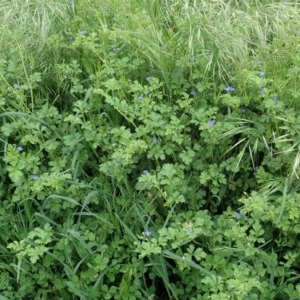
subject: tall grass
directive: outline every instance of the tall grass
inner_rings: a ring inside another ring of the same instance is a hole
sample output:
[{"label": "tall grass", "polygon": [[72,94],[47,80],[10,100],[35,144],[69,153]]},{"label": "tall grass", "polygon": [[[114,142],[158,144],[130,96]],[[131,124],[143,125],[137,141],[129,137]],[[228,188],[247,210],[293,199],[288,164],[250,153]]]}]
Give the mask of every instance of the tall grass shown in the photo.
[{"label": "tall grass", "polygon": [[[262,58],[271,67],[277,65],[275,72],[282,71],[288,61],[287,52],[297,44],[299,23],[298,12],[294,7],[294,3],[280,2],[265,3],[258,1],[241,2],[237,1],[153,1],[150,5],[143,1],[130,1],[126,2],[112,1],[108,3],[104,1],[50,1],[14,1],[3,1],[0,6],[2,31],[0,41],[3,46],[1,50],[19,58],[21,66],[26,56],[26,71],[31,72],[36,69],[48,71],[48,66],[67,58],[65,51],[56,51],[63,38],[67,38],[67,34],[77,34],[83,29],[90,33],[95,33],[101,41],[108,38],[115,42],[115,46],[146,59],[155,72],[164,78],[166,84],[170,86],[172,79],[172,74],[176,71],[178,60],[184,56],[188,59],[191,55],[196,57],[203,72],[203,77],[229,83],[234,80],[234,74],[242,69],[253,65],[253,59]],[[101,68],[100,61],[104,59],[102,49],[100,49],[98,67]],[[18,72],[24,75],[24,68],[19,67]],[[82,41],[83,48],[86,43]]]}]

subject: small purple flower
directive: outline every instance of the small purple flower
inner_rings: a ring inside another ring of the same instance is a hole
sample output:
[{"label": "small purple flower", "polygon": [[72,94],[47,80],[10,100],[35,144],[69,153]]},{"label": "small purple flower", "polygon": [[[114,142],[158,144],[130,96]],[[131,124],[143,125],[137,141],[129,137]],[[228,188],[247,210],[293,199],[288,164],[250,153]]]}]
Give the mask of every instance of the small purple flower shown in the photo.
[{"label": "small purple flower", "polygon": [[147,76],[146,79],[146,81],[150,82],[152,78],[150,77],[152,76]]},{"label": "small purple flower", "polygon": [[141,172],[146,175],[147,174],[150,172],[146,169],[145,169]]},{"label": "small purple flower", "polygon": [[230,290],[233,289],[233,285],[229,284],[228,285],[227,287],[229,291]]},{"label": "small purple flower", "polygon": [[241,219],[245,218],[245,214],[243,213],[235,212],[234,217],[239,220],[240,219]]},{"label": "small purple flower", "polygon": [[215,125],[216,124],[216,120],[215,119],[211,119],[208,123],[208,126],[211,127]]},{"label": "small purple flower", "polygon": [[139,95],[138,98],[140,100],[144,99],[143,98],[143,95]]},{"label": "small purple flower", "polygon": [[154,142],[152,143],[157,143],[158,142],[158,138],[157,137],[153,137],[152,141]]},{"label": "small purple flower", "polygon": [[35,175],[31,177],[33,178],[31,179],[35,180],[39,179],[39,175]]},{"label": "small purple flower", "polygon": [[21,146],[19,146],[16,148],[18,152],[22,152],[23,151],[23,147]]},{"label": "small purple flower", "polygon": [[19,89],[20,87],[21,86],[17,83],[13,83],[14,90],[15,89]]},{"label": "small purple flower", "polygon": [[152,234],[152,232],[148,229],[147,228],[144,232],[144,234],[146,237],[150,237]]},{"label": "small purple flower", "polygon": [[231,92],[235,91],[235,88],[232,86],[228,86],[223,89],[227,92]]},{"label": "small purple flower", "polygon": [[86,36],[88,33],[85,29],[82,29],[79,31],[80,35]]},{"label": "small purple flower", "polygon": [[247,111],[248,110],[244,107],[242,107],[241,110],[242,113],[246,113]]},{"label": "small purple flower", "polygon": [[192,62],[194,62],[196,60],[195,56],[190,56],[189,60]]},{"label": "small purple flower", "polygon": [[71,34],[68,35],[68,40],[70,41],[74,41],[75,39],[75,37]]},{"label": "small purple flower", "polygon": [[262,70],[259,74],[260,77],[265,77],[265,72],[263,71]]},{"label": "small purple flower", "polygon": [[235,211],[234,216],[236,219],[240,219],[241,218],[241,214],[237,212],[236,213]]},{"label": "small purple flower", "polygon": [[196,95],[196,91],[193,89],[190,91],[190,95],[195,96]]},{"label": "small purple flower", "polygon": [[274,97],[273,95],[273,99],[276,103],[279,99],[279,96],[275,95]]},{"label": "small purple flower", "polygon": [[260,57],[257,61],[257,62],[259,65],[263,64],[262,58],[261,60]]},{"label": "small purple flower", "polygon": [[115,52],[116,54],[119,50],[119,48],[115,47],[113,49],[114,54]]},{"label": "small purple flower", "polygon": [[259,90],[260,93],[263,94],[265,90],[264,86],[263,88],[262,86]]}]

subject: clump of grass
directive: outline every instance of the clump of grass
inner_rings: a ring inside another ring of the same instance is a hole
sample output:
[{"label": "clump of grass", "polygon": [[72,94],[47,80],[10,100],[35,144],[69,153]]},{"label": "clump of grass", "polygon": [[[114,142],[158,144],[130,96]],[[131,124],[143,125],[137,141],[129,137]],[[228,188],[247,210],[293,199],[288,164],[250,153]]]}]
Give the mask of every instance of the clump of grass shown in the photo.
[{"label": "clump of grass", "polygon": [[14,0],[12,1],[3,1],[0,3],[1,25],[0,42],[2,46],[0,52],[0,58],[12,61],[17,62],[12,71],[18,74],[19,79],[24,82],[33,72],[48,69],[49,58],[45,50],[48,42],[49,36],[54,33],[59,33],[65,31],[68,23],[74,14],[74,3],[71,1],[24,1]]},{"label": "clump of grass", "polygon": [[[28,0],[24,1],[14,0],[12,1],[2,1],[0,7],[1,17],[1,25],[2,29],[1,36],[1,42],[5,40],[9,45],[4,44],[5,48],[1,50],[5,50],[9,47],[12,47],[14,42],[14,48],[18,46],[25,52],[29,50],[39,53],[41,52],[50,33],[60,30],[61,27],[69,21],[74,11],[74,3],[71,1],[63,1],[59,2],[55,1],[33,1]],[[23,35],[24,39],[15,41],[15,39],[19,34]]]}]

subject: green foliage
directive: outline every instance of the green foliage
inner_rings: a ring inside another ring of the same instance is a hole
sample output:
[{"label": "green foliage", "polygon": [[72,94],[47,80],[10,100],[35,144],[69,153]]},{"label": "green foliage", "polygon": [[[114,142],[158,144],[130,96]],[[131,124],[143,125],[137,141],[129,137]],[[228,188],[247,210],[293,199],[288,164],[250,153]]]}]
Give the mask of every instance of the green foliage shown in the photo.
[{"label": "green foliage", "polygon": [[238,299],[300,299],[299,265],[299,135],[298,98],[299,60],[299,8],[295,3],[279,1],[171,1],[84,1],[15,1],[0,3],[1,18],[0,85],[1,147],[0,160],[0,219],[1,223],[0,299]]}]

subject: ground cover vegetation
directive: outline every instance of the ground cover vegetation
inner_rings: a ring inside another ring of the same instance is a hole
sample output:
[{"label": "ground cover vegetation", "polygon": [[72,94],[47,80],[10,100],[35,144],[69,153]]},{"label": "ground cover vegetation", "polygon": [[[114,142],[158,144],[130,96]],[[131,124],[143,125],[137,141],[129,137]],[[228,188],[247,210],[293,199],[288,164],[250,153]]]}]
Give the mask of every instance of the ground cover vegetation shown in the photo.
[{"label": "ground cover vegetation", "polygon": [[300,67],[300,18],[298,1],[166,0],[76,0],[3,0],[0,4],[1,27],[0,40],[0,117],[1,122],[0,215],[0,299],[176,299],[181,300],[216,299],[300,299],[299,253],[300,215],[299,173],[300,155]]}]

